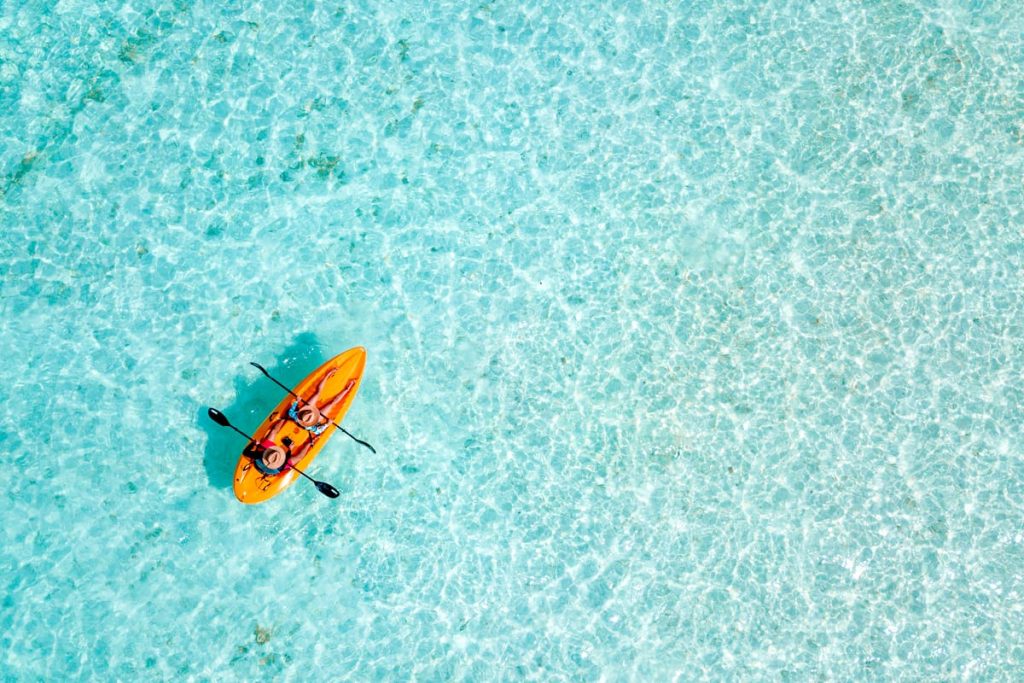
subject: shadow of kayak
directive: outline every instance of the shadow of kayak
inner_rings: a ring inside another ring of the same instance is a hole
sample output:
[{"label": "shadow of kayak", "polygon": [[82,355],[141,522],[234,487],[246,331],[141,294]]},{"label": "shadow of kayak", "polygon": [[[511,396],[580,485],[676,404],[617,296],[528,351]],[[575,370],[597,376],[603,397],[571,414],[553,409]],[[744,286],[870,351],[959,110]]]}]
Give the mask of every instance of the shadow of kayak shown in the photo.
[{"label": "shadow of kayak", "polygon": [[[230,405],[212,406],[222,411],[236,427],[251,435],[282,399],[283,391],[248,363],[254,361],[264,365],[270,374],[287,386],[293,387],[328,359],[313,332],[302,332],[270,363],[261,358],[239,359],[239,374],[234,381],[235,399]],[[197,423],[208,436],[203,462],[211,487],[231,489],[236,462],[246,444],[245,440],[233,430],[216,425],[207,415],[208,406],[204,405],[197,410]]]}]

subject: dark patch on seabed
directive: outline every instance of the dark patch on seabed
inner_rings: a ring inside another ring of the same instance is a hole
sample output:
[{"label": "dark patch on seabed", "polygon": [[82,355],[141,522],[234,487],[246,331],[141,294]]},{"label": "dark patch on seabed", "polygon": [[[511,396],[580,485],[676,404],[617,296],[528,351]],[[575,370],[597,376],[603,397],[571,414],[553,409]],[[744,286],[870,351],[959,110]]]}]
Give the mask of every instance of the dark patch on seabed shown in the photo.
[{"label": "dark patch on seabed", "polygon": [[277,355],[272,364],[265,363],[263,359],[253,358],[240,360],[240,373],[234,381],[235,399],[232,404],[224,406],[198,406],[196,422],[208,435],[204,464],[211,487],[230,489],[237,460],[245,445],[244,439],[231,429],[218,426],[207,416],[207,407],[214,407],[222,411],[235,426],[250,435],[283,398],[285,392],[247,363],[252,360],[265,366],[270,374],[286,386],[293,387],[328,359],[313,332],[303,332],[288,346]]},{"label": "dark patch on seabed", "polygon": [[82,78],[83,87],[74,101],[64,101],[68,108],[66,116],[53,121],[44,135],[36,136],[42,142],[26,153],[12,171],[0,176],[0,199],[15,200],[24,180],[29,174],[45,165],[46,160],[60,148],[73,131],[75,118],[91,102],[104,102],[109,92],[120,87],[121,77],[125,72],[143,59],[144,53],[162,40],[176,25],[179,19],[190,12],[193,4],[192,0],[175,0],[170,7],[161,10],[150,10],[145,13],[145,23],[123,37],[115,61]]}]

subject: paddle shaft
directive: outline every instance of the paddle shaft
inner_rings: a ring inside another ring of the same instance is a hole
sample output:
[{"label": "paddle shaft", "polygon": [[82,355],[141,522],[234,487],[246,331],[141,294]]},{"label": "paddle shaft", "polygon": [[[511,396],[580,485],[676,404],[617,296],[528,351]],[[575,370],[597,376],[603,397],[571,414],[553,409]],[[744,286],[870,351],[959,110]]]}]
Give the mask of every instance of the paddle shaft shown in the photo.
[{"label": "paddle shaft", "polygon": [[234,431],[248,440],[252,443],[256,443],[254,439],[250,436],[233,425],[229,423],[227,426],[234,430]]},{"label": "paddle shaft", "polygon": [[[258,369],[269,379],[283,389],[298,401],[305,405],[309,405],[309,402],[300,397],[296,393],[276,379],[262,366],[254,362],[249,363]],[[370,449],[376,455],[375,449],[368,443],[357,438],[331,419],[327,418],[332,425],[358,443]]]}]

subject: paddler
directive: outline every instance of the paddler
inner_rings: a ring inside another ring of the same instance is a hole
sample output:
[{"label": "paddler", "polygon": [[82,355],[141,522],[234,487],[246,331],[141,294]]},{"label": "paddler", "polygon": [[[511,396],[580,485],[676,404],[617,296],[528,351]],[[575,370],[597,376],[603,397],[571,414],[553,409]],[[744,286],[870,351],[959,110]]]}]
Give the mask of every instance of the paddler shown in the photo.
[{"label": "paddler", "polygon": [[282,440],[283,447],[276,444],[276,438],[285,421],[280,419],[274,425],[266,437],[258,442],[252,442],[244,452],[247,457],[251,458],[254,466],[263,474],[273,476],[286,472],[303,459],[314,442],[312,438],[308,441],[294,454],[291,449],[292,442],[290,438],[286,437]]},{"label": "paddler", "polygon": [[329,416],[346,397],[355,385],[356,379],[349,380],[344,389],[329,402],[322,407],[318,405],[324,388],[329,379],[336,373],[338,369],[331,369],[320,381],[312,398],[300,405],[300,401],[294,401],[287,413],[287,418],[279,418],[277,428],[287,419],[291,420],[301,428],[309,432],[312,440],[324,432],[331,423]]}]

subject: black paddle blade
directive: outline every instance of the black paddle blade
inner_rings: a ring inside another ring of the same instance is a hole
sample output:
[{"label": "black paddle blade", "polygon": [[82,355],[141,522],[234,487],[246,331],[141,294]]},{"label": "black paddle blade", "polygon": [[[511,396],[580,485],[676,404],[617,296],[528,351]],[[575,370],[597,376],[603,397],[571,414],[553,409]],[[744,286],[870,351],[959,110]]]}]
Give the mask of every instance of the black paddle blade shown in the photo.
[{"label": "black paddle blade", "polygon": [[265,368],[259,364],[254,362],[250,362],[250,364],[260,370],[263,374],[268,376],[269,378],[269,375]]},{"label": "black paddle blade", "polygon": [[218,410],[214,408],[208,408],[208,415],[213,421],[222,426],[227,427],[231,425],[225,415]]},{"label": "black paddle blade", "polygon": [[339,497],[340,493],[336,488],[325,482],[318,481],[314,482],[317,489],[326,496],[333,499]]}]

